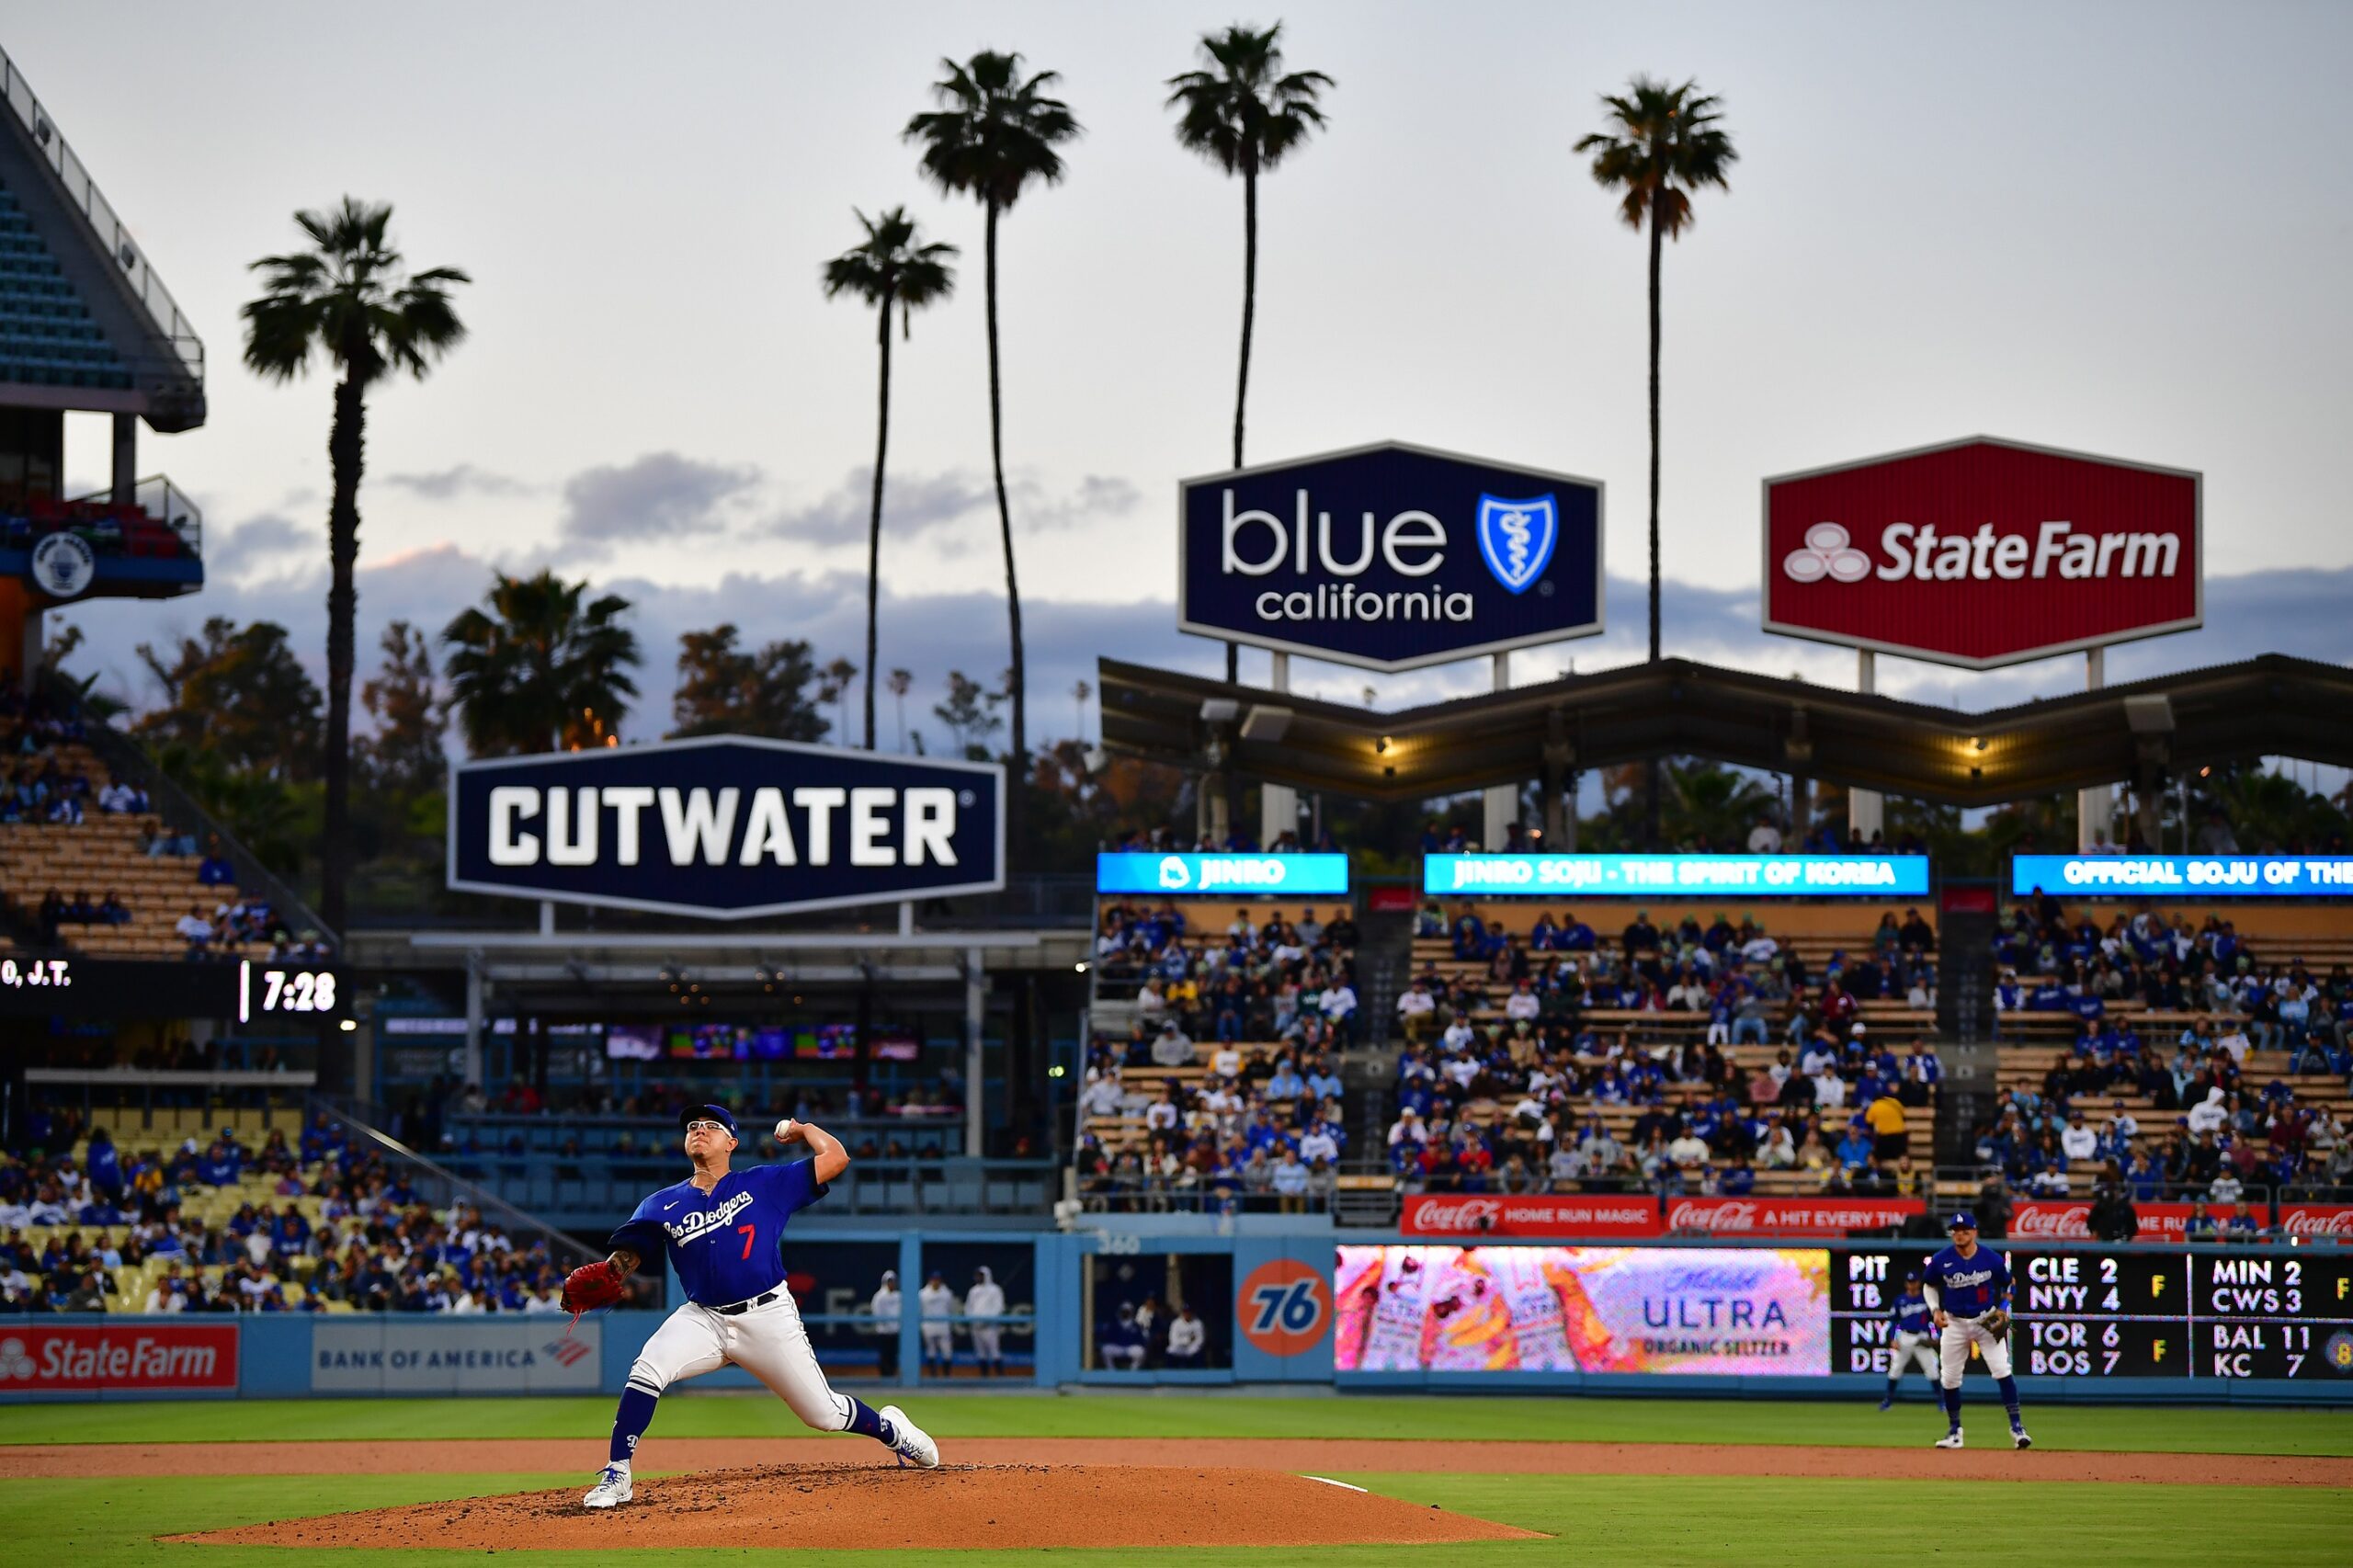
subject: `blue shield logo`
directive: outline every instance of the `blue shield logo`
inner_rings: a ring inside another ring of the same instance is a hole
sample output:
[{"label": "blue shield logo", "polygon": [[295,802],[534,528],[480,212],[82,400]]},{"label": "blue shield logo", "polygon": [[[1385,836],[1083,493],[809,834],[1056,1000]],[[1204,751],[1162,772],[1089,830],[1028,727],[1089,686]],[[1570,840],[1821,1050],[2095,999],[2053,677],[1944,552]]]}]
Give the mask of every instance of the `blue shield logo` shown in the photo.
[{"label": "blue shield logo", "polygon": [[1542,573],[1553,553],[1559,532],[1555,496],[1550,494],[1529,500],[1508,500],[1483,494],[1480,496],[1477,521],[1478,540],[1484,562],[1496,580],[1513,595],[1521,594]]}]

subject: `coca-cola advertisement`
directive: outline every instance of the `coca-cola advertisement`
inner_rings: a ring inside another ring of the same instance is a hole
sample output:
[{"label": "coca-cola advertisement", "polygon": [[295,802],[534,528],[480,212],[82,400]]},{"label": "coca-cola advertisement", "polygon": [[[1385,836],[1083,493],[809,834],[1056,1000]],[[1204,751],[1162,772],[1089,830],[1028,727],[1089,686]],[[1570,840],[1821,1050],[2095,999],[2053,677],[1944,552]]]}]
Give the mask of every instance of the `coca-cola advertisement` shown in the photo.
[{"label": "coca-cola advertisement", "polygon": [[[2026,1242],[2093,1240],[2088,1222],[2091,1205],[2088,1200],[2031,1200],[2016,1205],[2007,1227],[2007,1240]],[[2188,1220],[2196,1206],[2190,1203],[2152,1202],[2134,1205],[2139,1223],[2138,1241],[2182,1242],[2186,1239]]]},{"label": "coca-cola advertisement", "polygon": [[1759,1235],[1763,1236],[1834,1235],[1888,1229],[1926,1212],[1921,1199],[1698,1198],[1672,1199],[1668,1203],[1664,1225],[1670,1234]]},{"label": "coca-cola advertisement", "polygon": [[2304,1202],[2286,1202],[2279,1207],[2279,1231],[2285,1235],[2305,1241],[2353,1244],[2353,1205]]},{"label": "coca-cola advertisement", "polygon": [[238,1330],[234,1324],[42,1324],[37,1320],[20,1320],[0,1326],[0,1394],[55,1392],[84,1393],[116,1391],[234,1391],[238,1382]]},{"label": "coca-cola advertisement", "polygon": [[1475,1240],[1483,1236],[1570,1238],[1647,1238],[1660,1233],[1659,1200],[1650,1195],[1498,1195],[1450,1194],[1412,1196],[1404,1199],[1401,1228],[1406,1234]]}]

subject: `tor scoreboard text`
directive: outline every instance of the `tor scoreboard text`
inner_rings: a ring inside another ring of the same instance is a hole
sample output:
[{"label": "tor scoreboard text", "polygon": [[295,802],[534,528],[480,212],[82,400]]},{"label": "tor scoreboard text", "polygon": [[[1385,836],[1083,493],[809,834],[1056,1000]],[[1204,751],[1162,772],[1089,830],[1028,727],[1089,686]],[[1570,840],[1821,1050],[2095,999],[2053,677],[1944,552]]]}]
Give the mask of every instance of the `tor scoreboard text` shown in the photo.
[{"label": "tor scoreboard text", "polygon": [[[2215,1250],[1995,1247],[2004,1254],[2013,1275],[2011,1349],[2019,1374],[2084,1379],[2283,1380],[2353,1381],[2353,1251],[2270,1245]],[[1833,1366],[1843,1373],[1886,1372],[1892,1346],[1889,1314],[1908,1271],[1924,1266],[1927,1252],[1835,1247],[1832,1261]]]}]

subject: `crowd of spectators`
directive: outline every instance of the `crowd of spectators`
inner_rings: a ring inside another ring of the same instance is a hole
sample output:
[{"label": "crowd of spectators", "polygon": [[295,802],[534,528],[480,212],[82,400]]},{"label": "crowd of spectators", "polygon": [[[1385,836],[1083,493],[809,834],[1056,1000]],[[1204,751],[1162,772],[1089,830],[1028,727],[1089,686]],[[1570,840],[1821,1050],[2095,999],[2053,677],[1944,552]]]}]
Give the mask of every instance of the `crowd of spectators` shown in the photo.
[{"label": "crowd of spectators", "polygon": [[[1082,1195],[1155,1210],[1212,1208],[1304,1212],[1328,1210],[1349,1138],[1343,1113],[1343,1086],[1333,1055],[1288,1044],[1220,1044],[1211,1051],[1205,1073],[1176,1074],[1165,1069],[1194,1066],[1196,1052],[1188,1039],[1176,1061],[1165,1033],[1147,1033],[1141,1026],[1126,1040],[1097,1038],[1079,1095],[1080,1128],[1076,1164]],[[1114,1118],[1142,1120],[1144,1138],[1106,1140],[1088,1123]]]},{"label": "crowd of spectators", "polygon": [[1145,1029],[1170,1037],[1169,1051],[1188,1052],[1193,1040],[1292,1041],[1307,1051],[1344,1048],[1355,1037],[1359,1005],[1353,966],[1358,929],[1346,906],[1336,908],[1328,924],[1305,905],[1295,921],[1278,909],[1258,913],[1241,906],[1221,932],[1192,932],[1186,915],[1169,902],[1146,909],[1124,901],[1104,911],[1095,947],[1098,994],[1119,996],[1132,985],[1139,1021]]},{"label": "crowd of spectators", "polygon": [[[118,1148],[103,1127],[91,1131],[82,1162],[71,1153],[82,1131],[74,1114],[40,1111],[31,1116],[28,1147],[0,1161],[0,1312],[103,1312],[133,1271],[148,1284],[133,1309],[153,1312],[321,1311],[336,1301],[359,1311],[557,1313],[562,1275],[543,1239],[521,1245],[465,1204],[438,1213],[409,1189],[399,1169],[347,1143],[338,1127],[323,1117],[290,1142],[281,1130],[248,1148],[229,1127],[203,1144],[190,1138],[174,1151]],[[217,1223],[192,1217],[200,1193],[240,1186],[256,1178],[267,1183],[268,1197],[242,1202]]]}]

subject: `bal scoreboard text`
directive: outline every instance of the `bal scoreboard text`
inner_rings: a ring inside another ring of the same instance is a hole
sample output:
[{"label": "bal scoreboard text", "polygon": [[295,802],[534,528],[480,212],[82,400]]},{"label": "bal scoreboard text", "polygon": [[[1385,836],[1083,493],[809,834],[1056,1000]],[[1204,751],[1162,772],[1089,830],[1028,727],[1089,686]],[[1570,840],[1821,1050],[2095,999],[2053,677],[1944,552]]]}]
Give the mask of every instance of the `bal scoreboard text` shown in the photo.
[{"label": "bal scoreboard text", "polygon": [[[2011,1346],[2018,1372],[2030,1376],[2208,1380],[2353,1380],[2353,1252],[2332,1248],[2248,1247],[2240,1251],[2004,1247],[2014,1278]],[[1921,1267],[1925,1253],[1836,1247],[1831,1275],[1834,1365],[1841,1372],[1886,1372],[1889,1353],[1889,1313],[1908,1270]]]}]

